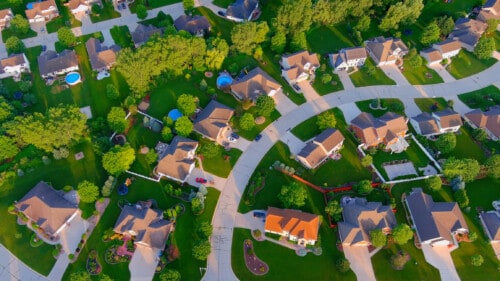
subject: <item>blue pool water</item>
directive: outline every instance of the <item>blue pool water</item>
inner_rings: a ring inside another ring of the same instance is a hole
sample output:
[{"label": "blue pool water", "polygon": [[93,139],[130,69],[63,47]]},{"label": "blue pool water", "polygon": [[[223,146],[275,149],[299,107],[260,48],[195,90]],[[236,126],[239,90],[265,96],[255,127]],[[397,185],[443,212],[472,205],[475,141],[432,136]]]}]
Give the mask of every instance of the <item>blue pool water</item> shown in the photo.
[{"label": "blue pool water", "polygon": [[179,118],[182,117],[182,113],[177,109],[175,109],[171,110],[168,114],[168,117],[172,119],[174,121],[175,121]]},{"label": "blue pool water", "polygon": [[65,78],[66,83],[70,84],[68,85],[73,85],[79,82],[80,82],[80,77],[81,77],[79,73],[77,72],[71,72],[70,74],[69,72]]},{"label": "blue pool water", "polygon": [[222,73],[217,79],[216,84],[217,82],[217,87],[223,87],[228,86],[232,84],[232,80],[233,80],[230,75],[226,73]]}]

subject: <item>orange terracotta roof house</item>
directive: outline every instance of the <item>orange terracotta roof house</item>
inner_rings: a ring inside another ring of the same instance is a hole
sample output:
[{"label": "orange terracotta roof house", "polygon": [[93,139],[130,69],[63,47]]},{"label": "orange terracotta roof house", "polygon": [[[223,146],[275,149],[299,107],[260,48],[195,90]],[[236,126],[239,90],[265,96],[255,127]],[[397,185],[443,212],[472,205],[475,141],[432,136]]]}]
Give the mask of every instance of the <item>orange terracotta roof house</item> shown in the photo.
[{"label": "orange terracotta roof house", "polygon": [[277,234],[288,238],[292,241],[297,241],[299,245],[305,246],[306,244],[313,245],[315,244],[318,238],[319,227],[320,225],[320,220],[318,215],[303,212],[299,210],[285,209],[270,207],[268,209],[264,228],[266,232]]},{"label": "orange terracotta roof house", "polygon": [[500,106],[497,105],[492,107],[488,110],[483,112],[479,109],[476,109],[464,115],[464,119],[474,128],[483,128],[491,139],[497,141],[495,140],[500,140]]}]

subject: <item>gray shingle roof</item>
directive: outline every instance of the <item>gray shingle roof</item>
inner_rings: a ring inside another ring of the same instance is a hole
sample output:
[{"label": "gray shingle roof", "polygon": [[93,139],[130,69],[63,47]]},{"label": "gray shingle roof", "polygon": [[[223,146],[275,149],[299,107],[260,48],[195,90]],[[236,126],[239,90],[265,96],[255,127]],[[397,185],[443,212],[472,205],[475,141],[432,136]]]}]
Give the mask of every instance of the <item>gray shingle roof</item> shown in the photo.
[{"label": "gray shingle roof", "polygon": [[226,15],[229,16],[240,19],[247,20],[258,5],[258,0],[237,0],[227,8],[227,10]]},{"label": "gray shingle roof", "polygon": [[209,30],[212,27],[206,17],[198,15],[193,16],[181,15],[174,22],[174,26],[178,31],[180,30],[184,30],[194,35],[202,33]]},{"label": "gray shingle roof", "polygon": [[65,50],[58,54],[54,51],[48,50],[38,57],[38,62],[40,74],[44,75],[55,72],[58,72],[71,67],[78,66],[78,60],[75,51],[71,50]]}]

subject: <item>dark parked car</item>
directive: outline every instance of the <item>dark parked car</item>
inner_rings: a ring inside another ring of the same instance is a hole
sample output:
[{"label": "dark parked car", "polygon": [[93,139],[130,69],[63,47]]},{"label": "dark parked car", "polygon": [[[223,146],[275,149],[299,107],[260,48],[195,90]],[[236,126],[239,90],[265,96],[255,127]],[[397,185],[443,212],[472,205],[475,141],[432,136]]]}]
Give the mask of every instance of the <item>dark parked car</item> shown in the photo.
[{"label": "dark parked car", "polygon": [[46,45],[42,45],[41,48],[42,46],[42,52],[46,51],[47,48]]},{"label": "dark parked car", "polygon": [[239,135],[233,132],[232,134],[231,132],[231,137],[235,138],[233,139],[238,139],[241,137]]},{"label": "dark parked car", "polygon": [[262,137],[262,136],[263,135],[259,134],[255,137],[255,141],[259,141]]},{"label": "dark parked car", "polygon": [[226,15],[224,11],[218,11],[218,15],[219,15],[223,17],[227,16]]},{"label": "dark parked car", "polygon": [[256,211],[254,211],[253,214],[254,217],[259,218],[265,218],[265,213]]},{"label": "dark parked car", "polygon": [[298,84],[294,84],[293,87],[296,91],[301,91],[301,89],[299,85]]}]

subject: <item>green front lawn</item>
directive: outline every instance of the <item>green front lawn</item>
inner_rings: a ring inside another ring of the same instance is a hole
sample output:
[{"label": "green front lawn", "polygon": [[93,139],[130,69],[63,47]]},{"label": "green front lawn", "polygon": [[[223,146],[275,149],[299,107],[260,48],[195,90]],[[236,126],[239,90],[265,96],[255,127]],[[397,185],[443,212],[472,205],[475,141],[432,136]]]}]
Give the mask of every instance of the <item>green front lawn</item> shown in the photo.
[{"label": "green front lawn", "polygon": [[448,104],[444,98],[415,98],[414,101],[421,111],[430,113],[432,112],[431,107],[436,106],[436,110],[434,111],[440,111],[446,109],[448,106]]},{"label": "green front lawn", "polygon": [[[173,4],[183,2],[180,0],[150,0],[148,1],[142,1],[144,2],[147,9],[153,9]],[[129,3],[129,8],[132,13],[134,13],[136,12],[136,8],[139,3],[141,3],[141,1],[135,1],[130,4]]]},{"label": "green front lawn", "polygon": [[122,48],[132,48],[134,45],[128,26],[114,26],[114,27],[110,29],[110,33],[115,43],[116,44],[120,46]]},{"label": "green front lawn", "polygon": [[[328,60],[328,57],[324,57],[320,60],[322,65],[316,72],[316,76],[312,86],[320,96],[343,90],[344,88],[340,80],[339,76],[333,73],[333,70]],[[331,82],[323,83],[322,78],[325,74],[329,74],[332,78]]]},{"label": "green front lawn", "polygon": [[380,99],[380,103],[381,103],[383,109],[380,109],[374,110],[370,108],[370,104],[374,101],[372,100],[368,100],[360,101],[356,102],[357,107],[363,112],[371,113],[374,117],[379,117],[390,111],[401,115],[405,115],[404,109],[404,105],[401,101],[401,100],[393,98],[387,98],[385,99]]},{"label": "green front lawn", "polygon": [[[350,77],[353,83],[356,87],[360,87],[378,85],[397,85],[393,80],[386,76],[384,72],[379,68],[375,66],[373,61],[370,57],[366,61],[364,66],[354,73],[350,74]],[[373,73],[369,73],[369,69],[373,69]]]},{"label": "green front lawn", "polygon": [[485,109],[500,103],[500,89],[493,85],[491,85],[484,88],[474,91],[467,93],[462,94],[458,96],[460,100],[464,103],[469,107],[474,109],[478,108],[482,110],[486,110]]},{"label": "green front lawn", "polygon": [[431,69],[424,65],[418,67],[414,67],[410,65],[407,60],[404,60],[404,69],[402,73],[411,84],[414,85],[435,84],[444,82],[443,80],[435,70]]},{"label": "green front lawn", "polygon": [[[207,172],[215,175],[220,177],[227,178],[231,171],[233,167],[243,152],[235,148],[232,148],[228,151],[223,150],[223,153],[219,156],[213,158],[209,158],[203,157],[203,169]],[[199,137],[200,147],[206,144],[212,142],[211,140],[204,138]]]},{"label": "green front lawn", "polygon": [[477,59],[474,54],[463,49],[458,55],[453,58],[451,64],[447,68],[448,71],[454,78],[459,79],[467,77],[483,71],[497,62],[496,58],[491,58],[483,60]]},{"label": "green front lawn", "polygon": [[[258,125],[256,124],[252,129],[247,131],[240,128],[239,121],[239,117],[236,116],[232,118],[231,123],[232,121],[232,127],[238,134],[246,139],[250,140],[254,140],[256,136],[270,124],[275,120],[282,116],[280,114],[276,109],[272,112],[270,117],[266,117],[266,121],[262,124]],[[256,118],[257,116],[256,112],[256,107],[253,107],[246,111],[247,112],[252,113]]]},{"label": "green front lawn", "polygon": [[37,32],[36,32],[31,29],[30,28],[26,34],[17,33],[13,32],[10,28],[6,28],[1,31],[2,35],[2,40],[4,44],[8,38],[12,36],[15,36],[19,38],[20,39],[24,39],[28,38],[35,37],[37,36]]},{"label": "green front lawn", "polygon": [[115,18],[117,18],[121,16],[121,14],[117,12],[114,8],[112,1],[102,1],[103,5],[103,7],[101,10],[100,14],[98,14],[90,13],[90,17],[92,22],[95,23],[108,20]]}]

